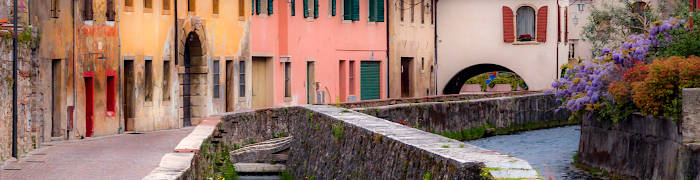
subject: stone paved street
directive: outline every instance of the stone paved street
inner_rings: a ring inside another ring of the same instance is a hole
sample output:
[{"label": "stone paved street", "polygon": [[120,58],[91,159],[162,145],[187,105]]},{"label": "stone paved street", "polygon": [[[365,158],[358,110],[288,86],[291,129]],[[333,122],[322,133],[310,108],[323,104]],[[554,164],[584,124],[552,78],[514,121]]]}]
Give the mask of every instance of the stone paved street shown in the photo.
[{"label": "stone paved street", "polygon": [[118,180],[140,179],[154,169],[159,163],[162,156],[166,153],[171,152],[181,139],[191,132],[193,128],[182,128],[184,129],[168,130],[138,134],[125,134],[74,141],[58,142],[34,151],[17,163],[9,165],[22,168],[19,170],[0,170],[0,180],[68,179],[73,180],[120,179]]}]

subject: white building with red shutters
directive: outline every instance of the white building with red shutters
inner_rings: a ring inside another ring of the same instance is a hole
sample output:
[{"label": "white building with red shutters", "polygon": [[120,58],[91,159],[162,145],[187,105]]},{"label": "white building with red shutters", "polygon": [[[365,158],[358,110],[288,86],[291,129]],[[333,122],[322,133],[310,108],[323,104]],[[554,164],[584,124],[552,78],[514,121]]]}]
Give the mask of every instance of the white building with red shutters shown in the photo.
[{"label": "white building with red shutters", "polygon": [[481,73],[496,71],[508,71],[516,73],[524,79],[530,90],[539,90],[548,89],[553,81],[559,77],[561,72],[560,67],[568,61],[567,13],[569,2],[565,0],[561,1],[553,0],[441,0],[436,3],[437,63],[437,86],[442,94],[452,94],[457,93],[466,80]]}]

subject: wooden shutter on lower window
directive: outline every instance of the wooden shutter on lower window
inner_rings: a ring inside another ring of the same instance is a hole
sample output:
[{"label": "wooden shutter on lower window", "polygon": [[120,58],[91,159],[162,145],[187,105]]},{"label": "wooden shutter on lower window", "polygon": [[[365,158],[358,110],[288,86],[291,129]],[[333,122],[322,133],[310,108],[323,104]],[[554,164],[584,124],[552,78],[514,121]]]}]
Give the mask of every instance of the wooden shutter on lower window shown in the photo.
[{"label": "wooden shutter on lower window", "polygon": [[269,15],[273,14],[273,10],[274,6],[273,0],[268,0],[267,3],[267,12],[268,10],[267,14]]},{"label": "wooden shutter on lower window", "polygon": [[303,17],[305,18],[309,17],[309,13],[308,0],[303,0]]},{"label": "wooden shutter on lower window", "polygon": [[376,4],[375,11],[376,9],[375,17],[376,15],[376,22],[384,22],[384,0],[375,0]]},{"label": "wooden shutter on lower window", "polygon": [[376,19],[376,1],[378,0],[369,0],[369,20],[370,22],[374,22]]},{"label": "wooden shutter on lower window", "polygon": [[354,0],[343,0],[343,20],[352,20],[352,1]]},{"label": "wooden shutter on lower window", "polygon": [[255,14],[258,14],[258,16],[261,12],[261,0],[255,0]]},{"label": "wooden shutter on lower window", "polygon": [[547,28],[548,6],[544,6],[540,8],[539,9],[537,13],[536,26],[537,30],[536,31],[536,36],[537,42],[546,42],[547,36]]},{"label": "wooden shutter on lower window", "polygon": [[336,10],[337,12],[336,5],[337,7],[336,0],[331,0],[331,14],[332,16],[336,16]]},{"label": "wooden shutter on lower window", "polygon": [[504,42],[509,43],[511,43],[515,41],[514,16],[512,9],[506,6],[502,6],[503,20],[503,38]]},{"label": "wooden shutter on lower window", "polygon": [[318,18],[319,16],[319,0],[314,0],[314,18]]},{"label": "wooden shutter on lower window", "polygon": [[295,16],[295,0],[291,0],[291,16]]},{"label": "wooden shutter on lower window", "polygon": [[92,0],[84,0],[83,9],[83,14],[84,20],[93,20],[93,11]]},{"label": "wooden shutter on lower window", "polygon": [[352,20],[355,21],[359,21],[360,12],[359,8],[360,10],[359,3],[360,5],[359,0],[352,0]]}]

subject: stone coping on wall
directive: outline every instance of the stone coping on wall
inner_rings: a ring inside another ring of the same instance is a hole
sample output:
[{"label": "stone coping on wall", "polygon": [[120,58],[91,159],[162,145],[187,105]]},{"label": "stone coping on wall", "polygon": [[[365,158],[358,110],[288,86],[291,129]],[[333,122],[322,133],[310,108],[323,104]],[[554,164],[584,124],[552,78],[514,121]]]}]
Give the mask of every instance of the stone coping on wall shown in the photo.
[{"label": "stone coping on wall", "polygon": [[[330,117],[329,119],[361,130],[368,134],[379,134],[385,138],[397,142],[408,148],[413,148],[415,152],[426,155],[440,162],[445,162],[453,164],[457,167],[474,166],[481,167],[480,171],[498,179],[536,179],[540,178],[537,172],[528,162],[521,159],[454,140],[389,121],[346,109],[331,106],[322,105],[318,106],[300,106],[306,111],[322,116]],[[202,144],[207,143],[219,128],[221,123],[220,116],[215,117],[204,121],[200,124],[176,146],[173,153],[166,154],[161,160],[159,166],[143,179],[192,179],[197,176],[195,172],[199,151]],[[222,116],[228,116],[240,113],[261,113],[272,110],[285,110],[285,107],[268,109],[227,113]]]},{"label": "stone coping on wall", "polygon": [[508,96],[530,94],[537,93],[541,93],[538,91],[513,91],[511,92],[490,92],[474,94],[463,94],[441,95],[429,96],[421,97],[399,98],[380,99],[374,100],[366,100],[355,102],[351,102],[337,104],[341,107],[353,109],[356,108],[361,108],[383,106],[398,104],[416,103],[435,102],[460,101],[464,100],[486,98]]}]

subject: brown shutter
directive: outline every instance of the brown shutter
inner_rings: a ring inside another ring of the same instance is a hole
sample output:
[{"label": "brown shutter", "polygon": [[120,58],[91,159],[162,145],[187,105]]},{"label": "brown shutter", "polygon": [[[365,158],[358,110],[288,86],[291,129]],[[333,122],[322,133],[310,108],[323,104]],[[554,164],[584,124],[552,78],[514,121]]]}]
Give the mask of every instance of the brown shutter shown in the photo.
[{"label": "brown shutter", "polygon": [[536,36],[537,42],[546,42],[547,36],[547,22],[548,6],[544,6],[538,9],[536,23],[537,24],[536,29]]},{"label": "brown shutter", "polygon": [[515,41],[514,28],[514,15],[512,9],[508,7],[504,6],[502,7],[503,17],[503,36],[504,42],[509,43],[511,43]]}]

